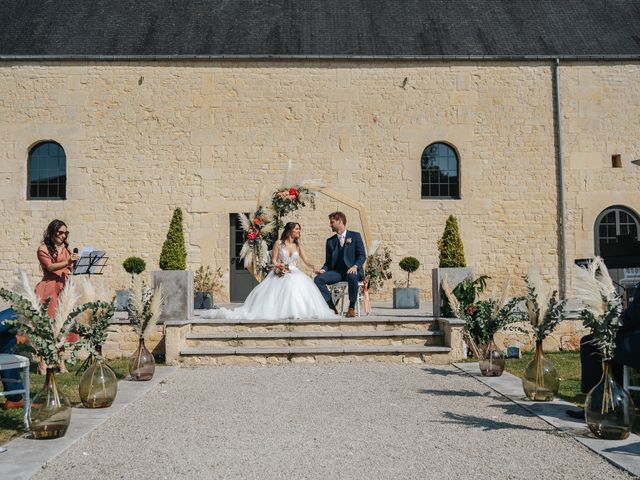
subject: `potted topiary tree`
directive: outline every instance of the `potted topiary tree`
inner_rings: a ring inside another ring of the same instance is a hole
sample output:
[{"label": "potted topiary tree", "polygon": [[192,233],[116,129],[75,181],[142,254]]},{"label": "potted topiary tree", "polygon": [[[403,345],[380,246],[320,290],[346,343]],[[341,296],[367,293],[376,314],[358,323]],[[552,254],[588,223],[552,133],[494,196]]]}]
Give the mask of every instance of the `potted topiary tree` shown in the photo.
[{"label": "potted topiary tree", "polygon": [[220,280],[223,275],[221,270],[219,267],[213,272],[209,266],[206,267],[200,266],[195,273],[194,282],[194,309],[209,309],[213,308],[214,304],[213,292],[217,290],[221,287]]},{"label": "potted topiary tree", "polygon": [[[134,282],[135,276],[140,274],[146,269],[146,262],[141,258],[132,256],[127,258],[122,265],[126,272],[130,274],[133,282]],[[116,290],[116,311],[125,311],[127,310],[129,290]]]},{"label": "potted topiary tree", "polygon": [[459,232],[457,218],[451,214],[447,220],[443,234],[441,238],[438,242],[439,258],[439,267],[432,270],[432,282],[433,316],[440,317],[445,309],[449,315],[451,310],[447,306],[447,302],[442,290],[442,280],[446,275],[450,288],[454,289],[459,283],[468,278],[473,279],[473,268],[466,266],[466,262],[462,240]]},{"label": "potted topiary tree", "polygon": [[393,308],[419,308],[419,288],[410,288],[410,275],[418,269],[420,265],[419,260],[414,257],[404,257],[399,263],[400,268],[407,273],[407,288],[394,288],[393,293]]},{"label": "potted topiary tree", "polygon": [[186,270],[186,251],[183,228],[183,216],[181,208],[175,208],[160,257],[159,264],[161,271],[153,271],[153,281],[154,289],[159,288],[161,284],[166,295],[166,299],[158,321],[160,323],[170,320],[190,320],[193,314],[193,272]]}]

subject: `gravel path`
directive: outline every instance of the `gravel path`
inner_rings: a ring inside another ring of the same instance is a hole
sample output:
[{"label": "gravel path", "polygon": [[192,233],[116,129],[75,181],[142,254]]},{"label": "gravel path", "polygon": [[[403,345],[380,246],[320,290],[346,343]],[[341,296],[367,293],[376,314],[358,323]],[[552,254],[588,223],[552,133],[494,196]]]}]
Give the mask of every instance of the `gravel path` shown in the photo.
[{"label": "gravel path", "polygon": [[243,366],[185,368],[97,429],[54,460],[34,478],[41,479],[324,479],[419,479],[436,478],[513,479],[517,478],[554,479],[632,478],[573,440],[468,376],[459,373],[454,367],[376,363]]}]

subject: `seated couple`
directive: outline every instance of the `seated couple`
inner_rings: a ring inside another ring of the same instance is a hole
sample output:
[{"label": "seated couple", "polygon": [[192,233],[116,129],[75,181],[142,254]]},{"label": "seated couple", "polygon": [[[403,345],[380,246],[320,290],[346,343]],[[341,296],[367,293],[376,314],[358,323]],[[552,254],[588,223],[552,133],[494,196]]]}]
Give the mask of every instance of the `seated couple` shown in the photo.
[{"label": "seated couple", "polygon": [[[326,240],[326,256],[324,265],[318,269],[308,260],[300,243],[301,231],[300,223],[292,222],[287,223],[279,240],[275,242],[272,253],[272,262],[274,266],[280,264],[288,266],[289,273],[279,276],[273,271],[251,292],[242,306],[232,310],[224,308],[203,312],[204,318],[245,319],[324,319],[335,318],[337,312],[327,285],[343,281],[347,282],[350,302],[347,317],[355,317],[355,303],[359,287],[358,282],[364,278],[363,268],[366,258],[365,248],[360,233],[346,230],[346,216],[341,212],[335,212],[329,215],[330,227],[335,234]],[[317,275],[314,280],[296,267],[299,258]]]}]

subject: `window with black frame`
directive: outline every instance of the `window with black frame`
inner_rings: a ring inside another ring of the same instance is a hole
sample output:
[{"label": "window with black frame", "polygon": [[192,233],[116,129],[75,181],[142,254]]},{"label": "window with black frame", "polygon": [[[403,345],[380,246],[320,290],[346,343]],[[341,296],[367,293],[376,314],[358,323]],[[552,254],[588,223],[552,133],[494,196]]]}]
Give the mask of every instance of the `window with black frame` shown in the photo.
[{"label": "window with black frame", "polygon": [[27,198],[31,200],[62,200],[66,199],[66,156],[63,148],[57,142],[41,142],[33,147],[29,153],[28,164],[28,187]]},{"label": "window with black frame", "polygon": [[450,145],[443,143],[433,143],[426,147],[422,154],[421,161],[421,194],[422,198],[460,199],[459,176],[459,159],[457,153]]},{"label": "window with black frame", "polygon": [[639,236],[640,226],[640,221],[634,211],[622,206],[615,206],[604,210],[598,217],[596,224],[596,241],[597,249],[596,254],[606,258],[617,257],[637,257],[640,253],[640,240]]}]

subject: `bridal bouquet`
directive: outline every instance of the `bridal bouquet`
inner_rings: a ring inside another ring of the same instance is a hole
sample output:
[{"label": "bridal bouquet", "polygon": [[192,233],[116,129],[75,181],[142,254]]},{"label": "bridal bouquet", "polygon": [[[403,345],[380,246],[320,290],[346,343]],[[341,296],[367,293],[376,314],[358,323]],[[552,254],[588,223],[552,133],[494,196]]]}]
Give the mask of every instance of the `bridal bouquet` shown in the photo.
[{"label": "bridal bouquet", "polygon": [[282,277],[288,273],[290,273],[290,270],[289,265],[285,264],[275,264],[273,268],[274,274],[279,277]]}]

